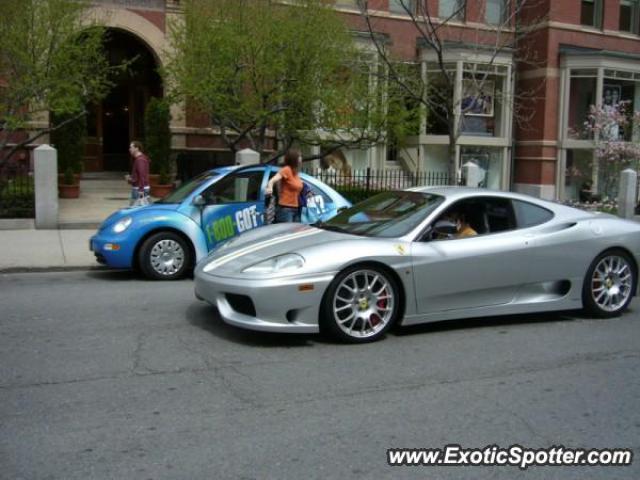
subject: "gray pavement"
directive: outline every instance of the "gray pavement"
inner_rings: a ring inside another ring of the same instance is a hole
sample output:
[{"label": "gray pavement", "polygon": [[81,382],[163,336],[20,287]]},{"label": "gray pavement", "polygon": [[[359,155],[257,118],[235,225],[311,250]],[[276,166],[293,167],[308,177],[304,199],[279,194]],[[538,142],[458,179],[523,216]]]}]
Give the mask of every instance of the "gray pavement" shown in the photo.
[{"label": "gray pavement", "polygon": [[79,199],[59,199],[59,226],[57,230],[39,230],[35,229],[33,220],[0,220],[0,272],[40,270],[57,270],[85,268],[102,268],[95,260],[93,253],[88,250],[89,239],[103,220],[113,212],[128,205],[130,188],[123,179],[124,173],[85,174],[81,182],[80,195]]},{"label": "gray pavement", "polygon": [[288,335],[246,331],[223,324],[214,308],[193,298],[193,281],[149,282],[119,271],[70,272],[0,275],[0,479],[100,480],[319,479],[540,480],[619,480],[640,478],[640,460],[627,467],[532,467],[523,473],[515,467],[388,467],[385,454],[389,447],[440,448],[453,442],[468,448],[499,446],[590,448],[640,448],[639,300],[635,299],[628,314],[605,321],[566,313],[475,319],[399,329],[380,342],[368,345],[340,345],[316,335]]}]

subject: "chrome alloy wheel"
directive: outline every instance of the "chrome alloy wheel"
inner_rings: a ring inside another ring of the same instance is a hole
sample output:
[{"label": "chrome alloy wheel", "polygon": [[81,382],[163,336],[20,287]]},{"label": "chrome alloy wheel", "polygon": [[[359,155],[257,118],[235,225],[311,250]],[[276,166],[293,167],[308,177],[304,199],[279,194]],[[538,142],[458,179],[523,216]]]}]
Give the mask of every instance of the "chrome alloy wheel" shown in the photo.
[{"label": "chrome alloy wheel", "polygon": [[150,262],[154,271],[163,276],[170,276],[174,275],[181,270],[185,260],[185,253],[182,246],[176,241],[171,239],[162,239],[153,245],[150,254]]},{"label": "chrome alloy wheel", "polygon": [[392,318],[396,301],[393,289],[389,281],[385,276],[378,272],[367,270],[357,270],[345,277],[335,290],[333,301],[333,315],[337,325],[343,332],[352,337],[363,338],[374,336],[384,328]]},{"label": "chrome alloy wheel", "polygon": [[596,266],[593,272],[591,280],[591,291],[592,297],[598,307],[607,312],[615,312],[625,306],[629,298],[632,294],[633,282],[633,272],[632,267],[627,259],[617,255],[610,255],[602,258]]}]

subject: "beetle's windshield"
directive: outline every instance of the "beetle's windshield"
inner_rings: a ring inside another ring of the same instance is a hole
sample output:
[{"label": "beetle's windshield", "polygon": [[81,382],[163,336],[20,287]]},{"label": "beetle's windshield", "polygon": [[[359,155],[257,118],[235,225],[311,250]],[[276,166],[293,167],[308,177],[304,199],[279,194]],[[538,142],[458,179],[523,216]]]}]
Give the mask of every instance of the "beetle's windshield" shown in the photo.
[{"label": "beetle's windshield", "polygon": [[415,228],[440,204],[444,201],[444,197],[427,193],[404,191],[391,191],[381,193],[371,198],[359,203],[344,211],[325,223],[316,224],[320,228],[364,236],[390,238],[403,236]]},{"label": "beetle's windshield", "polygon": [[155,203],[171,204],[172,203],[180,203],[193,192],[206,182],[207,182],[211,179],[220,175],[220,173],[212,171],[208,171],[199,175],[182,185],[177,189]]}]

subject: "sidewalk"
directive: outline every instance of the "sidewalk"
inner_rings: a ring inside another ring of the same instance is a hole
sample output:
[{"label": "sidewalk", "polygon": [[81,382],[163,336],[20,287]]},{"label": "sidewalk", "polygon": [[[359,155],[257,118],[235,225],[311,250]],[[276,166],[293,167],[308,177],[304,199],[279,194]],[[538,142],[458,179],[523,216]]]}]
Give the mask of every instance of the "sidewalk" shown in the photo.
[{"label": "sidewalk", "polygon": [[113,212],[128,205],[130,188],[123,179],[124,173],[106,174],[95,175],[86,174],[81,182],[80,199],[59,199],[59,226],[57,230],[35,230],[33,220],[22,220],[18,221],[0,220],[0,273],[27,271],[68,270],[90,268],[105,268],[96,262],[93,252],[89,252],[89,239],[95,232],[100,223]]}]

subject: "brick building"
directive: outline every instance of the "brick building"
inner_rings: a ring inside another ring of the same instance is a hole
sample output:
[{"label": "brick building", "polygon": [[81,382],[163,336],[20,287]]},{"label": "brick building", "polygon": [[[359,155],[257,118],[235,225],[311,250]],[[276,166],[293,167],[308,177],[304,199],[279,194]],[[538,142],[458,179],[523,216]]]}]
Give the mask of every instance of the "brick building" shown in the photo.
[{"label": "brick building", "polygon": [[[484,185],[490,188],[512,189],[547,198],[575,198],[582,184],[587,180],[598,181],[598,172],[592,165],[594,143],[579,133],[590,105],[611,102],[611,97],[631,102],[635,110],[640,110],[640,0],[537,0],[513,22],[513,28],[525,26],[531,29],[517,51],[505,50],[494,56],[490,49],[482,49],[473,43],[479,32],[489,33],[508,15],[511,2],[504,0],[468,0],[463,9],[448,22],[452,42],[445,52],[445,63],[455,76],[459,93],[464,82],[478,70],[488,74],[487,93],[491,105],[482,111],[465,117],[462,134],[456,144],[456,163],[461,165],[469,161],[479,164],[486,172]],[[144,108],[149,97],[162,94],[163,86],[154,69],[163,64],[163,56],[168,47],[167,23],[180,13],[180,0],[94,0],[94,10],[104,18],[112,33],[109,52],[115,59],[138,54],[146,68],[120,84],[92,114],[89,124],[90,143],[85,163],[88,170],[122,170],[127,160],[126,146],[130,140],[140,136]],[[446,128],[426,115],[419,135],[409,139],[409,146],[399,151],[385,145],[343,152],[354,168],[418,169],[422,171],[446,171],[449,153]],[[173,149],[185,153],[179,161],[192,167],[232,162],[215,127],[208,124],[207,119],[174,105],[171,128]],[[371,0],[369,4],[377,31],[386,36],[389,47],[407,60],[420,61],[427,82],[438,82],[432,51],[423,46],[399,0]],[[336,0],[336,6],[355,31],[364,31],[356,0]],[[451,16],[463,0],[424,0],[434,18]],[[512,121],[519,102],[526,103],[533,113],[524,125]],[[359,35],[363,48],[372,48],[366,35]],[[536,91],[530,98],[521,98],[519,92]],[[523,50],[532,61],[518,62]],[[490,64],[490,72],[482,69]]]}]

